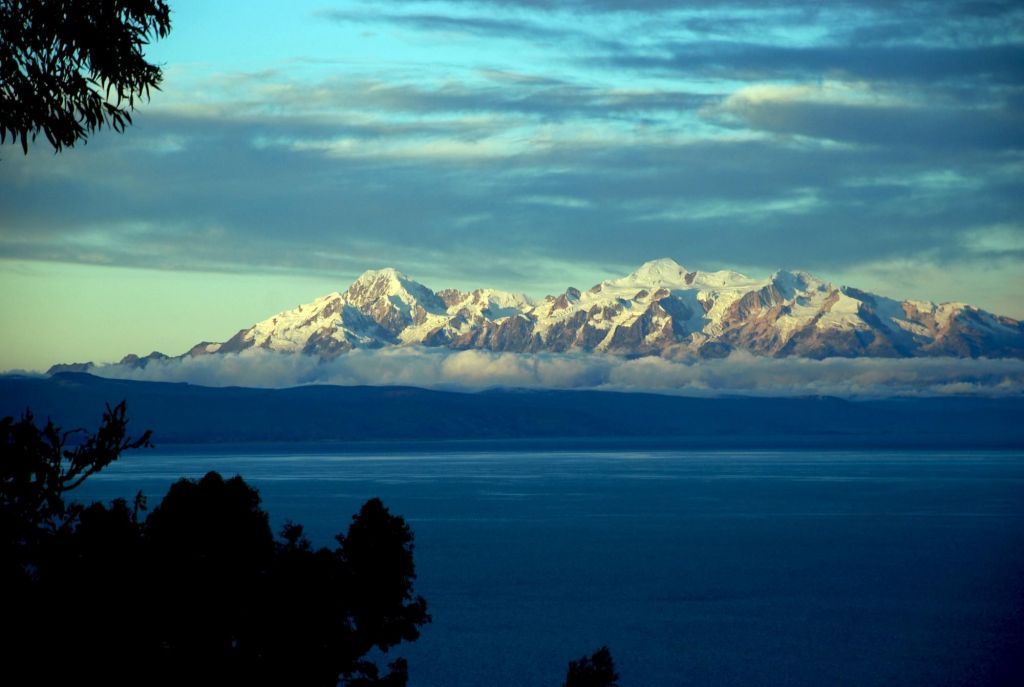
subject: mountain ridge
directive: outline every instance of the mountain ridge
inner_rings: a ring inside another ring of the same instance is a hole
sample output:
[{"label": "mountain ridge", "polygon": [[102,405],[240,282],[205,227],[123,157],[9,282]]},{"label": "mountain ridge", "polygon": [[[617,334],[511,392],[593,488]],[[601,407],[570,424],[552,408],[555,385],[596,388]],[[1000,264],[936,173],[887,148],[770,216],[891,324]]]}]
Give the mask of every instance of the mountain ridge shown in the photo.
[{"label": "mountain ridge", "polygon": [[[200,342],[177,358],[240,352],[251,347],[330,359],[354,349],[409,345],[526,353],[577,351],[632,356],[656,355],[673,359],[722,357],[737,349],[761,356],[822,358],[833,357],[1024,357],[1024,324],[1012,318],[996,315],[964,303],[893,299],[848,286],[837,286],[807,272],[780,270],[761,280],[729,270],[712,272],[690,271],[669,257],[646,262],[629,275],[604,280],[585,291],[570,286],[562,293],[535,300],[524,295],[490,288],[433,290],[392,267],[366,271],[343,292],[334,292],[267,318],[221,342]],[[166,355],[156,352],[144,357],[129,353],[119,364],[140,367]],[[50,372],[91,369],[86,365],[53,366]]]}]

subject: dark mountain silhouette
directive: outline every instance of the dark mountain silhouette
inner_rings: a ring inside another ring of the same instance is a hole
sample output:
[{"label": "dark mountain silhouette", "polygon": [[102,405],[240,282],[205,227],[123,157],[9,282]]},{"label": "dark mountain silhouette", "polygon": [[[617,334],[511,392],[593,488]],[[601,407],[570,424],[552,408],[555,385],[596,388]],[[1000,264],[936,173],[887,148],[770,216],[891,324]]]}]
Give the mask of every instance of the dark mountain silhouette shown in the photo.
[{"label": "dark mountain silhouette", "polygon": [[26,407],[65,426],[90,426],[96,422],[96,408],[127,399],[137,426],[157,428],[156,444],[272,442],[336,443],[339,450],[354,446],[361,451],[378,442],[404,442],[413,449],[449,441],[453,447],[481,442],[523,441],[582,446],[662,445],[675,448],[756,447],[1019,447],[1024,445],[1024,398],[926,398],[853,401],[830,397],[782,398],[693,398],[650,394],[589,391],[549,391],[495,390],[476,393],[445,392],[406,387],[307,386],[285,389],[225,388],[105,379],[79,373],[63,373],[49,377],[0,377],[0,415],[19,415]]}]

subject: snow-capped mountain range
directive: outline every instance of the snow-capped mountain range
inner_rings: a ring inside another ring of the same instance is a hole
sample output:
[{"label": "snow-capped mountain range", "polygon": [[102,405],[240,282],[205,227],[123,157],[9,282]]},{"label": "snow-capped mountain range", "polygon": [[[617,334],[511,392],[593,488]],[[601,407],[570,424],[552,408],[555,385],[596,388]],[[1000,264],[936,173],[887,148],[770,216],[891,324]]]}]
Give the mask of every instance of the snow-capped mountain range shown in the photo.
[{"label": "snow-capped mountain range", "polygon": [[[800,356],[812,358],[869,356],[882,357],[950,356],[961,357],[1024,357],[1024,324],[1009,317],[998,316],[966,304],[891,299],[846,286],[836,286],[804,272],[779,271],[764,279],[754,279],[732,271],[690,271],[669,258],[647,262],[630,275],[603,281],[584,292],[571,287],[561,294],[536,301],[524,295],[485,288],[464,292],[449,288],[436,292],[392,268],[364,272],[344,293],[332,293],[243,329],[225,342],[201,342],[180,357],[226,354],[255,348],[333,358],[353,349],[411,345],[513,352],[592,352],[631,356],[658,355],[674,358],[721,357],[737,349],[764,356]],[[163,354],[155,353],[145,357],[127,356],[122,363],[141,367]]]}]

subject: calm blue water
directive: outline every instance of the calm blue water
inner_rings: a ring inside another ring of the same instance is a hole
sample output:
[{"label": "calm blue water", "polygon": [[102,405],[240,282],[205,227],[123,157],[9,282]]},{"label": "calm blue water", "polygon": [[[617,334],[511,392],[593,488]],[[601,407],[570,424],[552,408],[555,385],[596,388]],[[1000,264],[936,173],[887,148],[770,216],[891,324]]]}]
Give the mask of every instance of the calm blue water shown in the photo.
[{"label": "calm blue water", "polygon": [[1022,685],[1024,675],[1024,453],[791,452],[600,453],[524,452],[394,455],[209,455],[150,451],[130,454],[82,487],[82,499],[128,497],[142,488],[155,504],[173,479],[217,470],[226,475],[240,474],[259,489],[276,528],[286,517],[304,524],[316,544],[327,545],[368,497],[379,496],[415,529],[419,592],[426,597],[434,619],[417,642],[398,651],[409,659],[412,686],[561,685],[568,661],[607,643],[618,665],[623,687],[796,685]]}]

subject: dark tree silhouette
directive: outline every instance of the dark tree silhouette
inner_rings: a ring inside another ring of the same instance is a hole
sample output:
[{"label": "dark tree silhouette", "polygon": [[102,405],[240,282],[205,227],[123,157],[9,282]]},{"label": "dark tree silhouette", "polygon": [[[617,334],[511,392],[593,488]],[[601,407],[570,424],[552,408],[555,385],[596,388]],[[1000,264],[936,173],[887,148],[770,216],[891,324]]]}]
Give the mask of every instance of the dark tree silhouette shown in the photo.
[{"label": "dark tree silhouette", "polygon": [[149,445],[151,432],[147,431],[138,440],[127,436],[126,406],[123,401],[112,409],[107,405],[98,432],[86,437],[72,448],[64,448],[86,431],[81,429],[63,431],[49,420],[44,428],[37,427],[29,409],[17,422],[11,417],[0,419],[0,545],[3,551],[1,580],[10,580],[33,573],[31,562],[42,542],[73,523],[78,512],[63,501],[65,494],[78,486],[87,478],[114,462],[123,451]]},{"label": "dark tree silhouette", "polygon": [[[63,431],[49,420],[43,428],[37,427],[29,410],[17,421],[10,417],[0,420],[0,586],[5,598],[0,619],[0,661],[5,673],[15,675],[19,666],[36,672],[40,670],[70,684],[88,662],[88,648],[105,641],[108,656],[131,657],[130,631],[138,611],[132,608],[140,544],[138,514],[145,504],[140,494],[131,508],[121,499],[108,508],[98,503],[86,508],[64,500],[67,493],[117,459],[123,451],[149,445],[149,431],[137,440],[127,436],[126,408],[123,402],[112,409],[108,405],[97,433],[82,437],[84,430]],[[55,637],[61,637],[61,652],[53,652]],[[112,659],[110,665],[123,664],[122,660]]]},{"label": "dark tree silhouette", "polygon": [[[43,684],[144,684],[349,685],[363,687],[402,687],[408,679],[405,660],[385,655],[400,642],[417,639],[420,626],[430,621],[425,601],[413,593],[412,533],[402,517],[392,515],[378,498],[367,501],[333,549],[312,547],[300,525],[288,522],[275,542],[257,491],[237,476],[226,480],[213,471],[198,480],[179,479],[144,522],[138,517],[147,504],[140,494],[132,506],[123,500],[87,506],[63,503],[64,493],[116,459],[121,450],[148,444],[149,433],[139,440],[125,439],[125,412],[123,403],[105,414],[100,430],[72,450],[62,448],[68,435],[50,423],[40,431],[28,411],[20,421],[0,420],[0,453],[3,583],[7,602],[0,616],[0,663],[8,673],[28,675]],[[384,671],[368,655],[391,660]]]},{"label": "dark tree silhouette", "polygon": [[197,481],[183,479],[173,484],[165,497],[145,521],[143,533],[146,552],[145,569],[154,589],[162,591],[152,597],[153,611],[160,621],[149,644],[158,654],[155,661],[167,682],[186,682],[190,675],[204,674],[220,683],[234,683],[240,642],[245,628],[251,628],[262,612],[259,587],[271,564],[275,548],[267,514],[260,507],[259,494],[239,477],[226,480],[213,471]]},{"label": "dark tree silhouette", "polygon": [[137,99],[149,98],[151,89],[158,89],[163,76],[159,67],[146,61],[142,51],[152,38],[164,38],[170,30],[170,9],[163,0],[0,0],[0,143],[19,140],[25,153],[41,131],[57,152],[87,138],[89,134],[107,125],[120,133],[132,121],[131,114]]},{"label": "dark tree silhouette", "polygon": [[338,548],[313,550],[300,525],[286,523],[282,530],[273,569],[262,597],[267,602],[251,636],[247,638],[247,650],[262,656],[261,675],[272,676],[271,683],[334,685],[341,677],[343,684],[355,686],[398,686],[406,684],[406,662],[400,658],[392,658],[385,672],[366,656],[374,651],[387,652],[401,642],[417,640],[420,626],[430,621],[425,601],[413,593],[412,584],[415,574],[412,552],[412,533],[402,517],[391,515],[380,499],[371,499],[364,504],[344,535],[337,535]]},{"label": "dark tree silhouette", "polygon": [[571,661],[569,665],[566,678],[563,687],[618,687],[619,676],[615,670],[614,662],[607,646],[601,648],[589,657],[585,656],[576,661]]},{"label": "dark tree silhouette", "polygon": [[153,582],[165,592],[155,602],[163,619],[159,641],[163,673],[186,679],[200,671],[222,682],[258,684],[335,685],[341,680],[350,685],[405,685],[406,670],[402,659],[393,659],[386,674],[366,656],[374,647],[384,653],[403,641],[418,639],[418,627],[429,621],[424,599],[413,596],[412,534],[403,518],[391,515],[379,499],[370,499],[353,519],[346,534],[337,536],[338,548],[314,550],[299,525],[287,522],[275,544],[257,492],[238,477],[225,480],[213,471],[198,481],[179,480],[145,522],[145,544],[150,552]]}]

